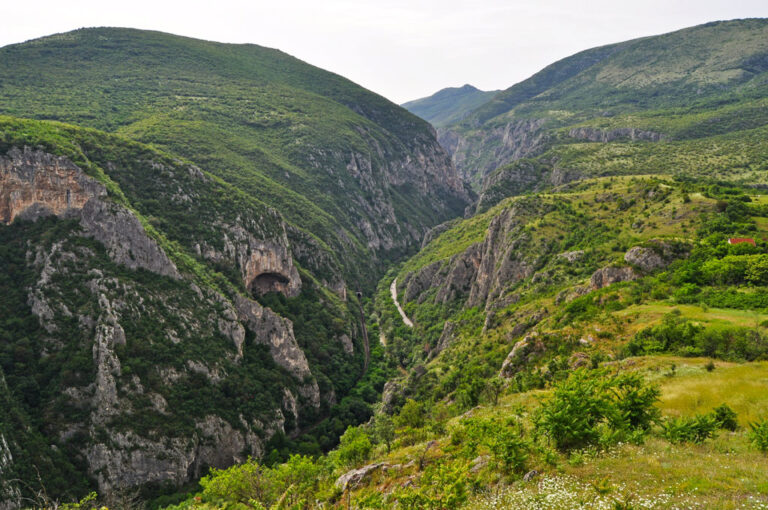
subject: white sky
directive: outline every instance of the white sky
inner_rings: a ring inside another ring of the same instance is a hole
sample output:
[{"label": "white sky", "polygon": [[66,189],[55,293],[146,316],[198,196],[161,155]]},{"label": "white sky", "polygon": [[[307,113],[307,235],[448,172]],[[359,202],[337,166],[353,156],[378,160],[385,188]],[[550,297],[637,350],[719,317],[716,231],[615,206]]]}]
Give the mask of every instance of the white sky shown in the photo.
[{"label": "white sky", "polygon": [[223,42],[247,42],[280,49],[310,63],[342,75],[398,103],[429,95],[444,87],[470,83],[485,90],[506,88],[553,62],[583,49],[642,36],[658,34],[714,20],[750,17],[768,17],[768,0],[395,0],[225,0],[209,1],[187,0],[0,0],[0,46],[86,26],[117,26],[150,29]]}]

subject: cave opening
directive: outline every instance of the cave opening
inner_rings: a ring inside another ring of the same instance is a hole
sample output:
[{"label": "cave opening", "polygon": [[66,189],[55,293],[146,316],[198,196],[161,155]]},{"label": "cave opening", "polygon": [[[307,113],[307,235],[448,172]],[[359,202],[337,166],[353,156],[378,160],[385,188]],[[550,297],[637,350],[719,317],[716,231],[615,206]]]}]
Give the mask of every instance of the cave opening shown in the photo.
[{"label": "cave opening", "polygon": [[255,294],[260,295],[264,295],[270,292],[277,292],[286,293],[288,285],[290,281],[287,277],[279,273],[269,272],[258,274],[251,284],[251,291]]}]

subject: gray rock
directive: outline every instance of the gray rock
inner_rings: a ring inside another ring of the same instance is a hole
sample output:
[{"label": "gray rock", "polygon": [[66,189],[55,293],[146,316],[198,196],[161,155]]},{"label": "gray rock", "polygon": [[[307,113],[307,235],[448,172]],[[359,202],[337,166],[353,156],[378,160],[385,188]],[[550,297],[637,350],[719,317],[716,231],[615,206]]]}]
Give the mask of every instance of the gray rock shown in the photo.
[{"label": "gray rock", "polygon": [[627,266],[623,267],[605,267],[598,270],[590,277],[590,285],[591,289],[595,290],[603,288],[615,283],[620,282],[636,280],[640,276],[630,267]]},{"label": "gray rock", "polygon": [[536,333],[534,332],[516,343],[505,359],[500,370],[499,376],[505,378],[512,378],[528,360],[530,356],[543,353],[546,349],[542,341]]},{"label": "gray rock", "polygon": [[271,355],[277,364],[284,368],[298,380],[304,382],[301,391],[302,396],[308,399],[312,407],[320,407],[320,397],[318,385],[310,370],[305,354],[298,345],[295,338],[290,320],[280,317],[269,309],[263,307],[257,303],[241,296],[236,296],[236,303],[237,311],[240,319],[256,336],[256,341],[269,347]]},{"label": "gray rock", "polygon": [[638,268],[644,272],[651,272],[657,269],[665,267],[668,263],[652,249],[636,246],[627,251],[623,259],[629,264]]},{"label": "gray rock", "polygon": [[584,254],[584,250],[575,250],[558,254],[558,258],[562,258],[571,263],[581,259]]},{"label": "gray rock", "polygon": [[374,471],[390,466],[385,463],[377,463],[364,466],[360,468],[351,470],[345,473],[338,478],[335,483],[335,486],[343,491],[347,491],[347,488],[353,489],[367,476]]},{"label": "gray rock", "polygon": [[540,474],[537,470],[531,470],[524,475],[523,480],[523,481],[528,482],[532,481],[532,480]]}]

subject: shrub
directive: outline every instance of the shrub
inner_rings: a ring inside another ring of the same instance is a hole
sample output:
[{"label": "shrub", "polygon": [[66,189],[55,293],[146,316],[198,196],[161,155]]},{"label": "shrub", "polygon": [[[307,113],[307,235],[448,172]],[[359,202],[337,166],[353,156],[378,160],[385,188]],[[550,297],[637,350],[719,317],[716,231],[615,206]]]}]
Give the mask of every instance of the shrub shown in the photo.
[{"label": "shrub", "polygon": [[468,474],[466,465],[456,464],[439,463],[428,467],[424,472],[417,485],[405,488],[397,489],[394,494],[401,508],[406,509],[448,510],[461,507],[468,497],[467,484]]},{"label": "shrub", "polygon": [[749,436],[751,441],[757,449],[763,452],[768,452],[768,418],[766,418],[761,421],[752,423],[751,422]]},{"label": "shrub", "polygon": [[697,415],[693,417],[688,417],[672,418],[665,421],[662,425],[662,435],[669,441],[675,443],[682,443],[686,442],[695,443],[700,443],[710,438],[715,436],[718,425],[713,415],[705,414],[707,415]]},{"label": "shrub", "polygon": [[738,428],[737,413],[734,411],[726,404],[721,404],[721,405],[713,409],[712,414],[717,424],[718,428],[727,430],[734,431]]},{"label": "shrub", "polygon": [[372,445],[368,436],[361,427],[348,427],[344,434],[340,437],[340,443],[337,452],[338,463],[343,467],[353,467],[367,460],[372,448]]},{"label": "shrub", "polygon": [[568,450],[585,446],[596,442],[600,436],[598,426],[606,414],[607,403],[602,392],[600,380],[583,370],[577,370],[567,379],[559,383],[555,388],[551,398],[543,402],[535,419],[536,429],[546,434],[555,444],[559,450]]},{"label": "shrub", "polygon": [[505,472],[509,473],[513,472],[517,473],[524,472],[528,455],[528,450],[529,446],[522,436],[522,429],[515,427],[509,426],[504,428],[495,435],[489,445],[493,459],[500,464]]},{"label": "shrub", "polygon": [[581,369],[572,373],[569,378],[556,385],[551,398],[543,402],[534,419],[536,429],[545,434],[554,442],[557,448],[563,451],[598,443],[601,435],[601,426],[606,426],[605,436],[619,437],[626,434],[614,434],[618,431],[626,432],[647,430],[658,417],[659,413],[655,406],[660,394],[658,387],[648,386],[639,374],[622,374],[610,376],[601,370],[590,371]]}]

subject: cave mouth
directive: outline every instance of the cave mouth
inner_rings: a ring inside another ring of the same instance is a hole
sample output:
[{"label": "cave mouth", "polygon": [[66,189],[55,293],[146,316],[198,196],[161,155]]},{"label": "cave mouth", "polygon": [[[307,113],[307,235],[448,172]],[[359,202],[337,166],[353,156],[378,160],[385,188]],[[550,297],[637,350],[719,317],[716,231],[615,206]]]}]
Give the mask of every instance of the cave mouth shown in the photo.
[{"label": "cave mouth", "polygon": [[280,292],[286,294],[290,280],[283,274],[271,272],[264,272],[255,277],[250,286],[253,293],[259,295],[264,295],[270,292]]}]

